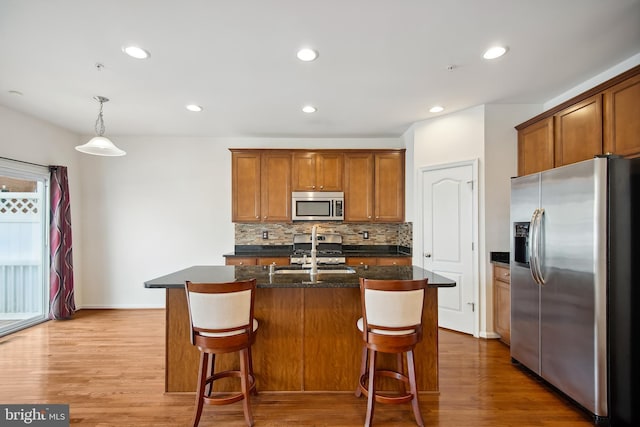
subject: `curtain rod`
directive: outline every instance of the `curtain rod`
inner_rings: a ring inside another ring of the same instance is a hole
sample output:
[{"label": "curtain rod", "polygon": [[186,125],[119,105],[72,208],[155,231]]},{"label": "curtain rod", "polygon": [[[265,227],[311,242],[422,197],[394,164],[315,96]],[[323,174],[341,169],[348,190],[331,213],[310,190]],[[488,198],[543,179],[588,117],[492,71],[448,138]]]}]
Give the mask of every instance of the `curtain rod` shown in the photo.
[{"label": "curtain rod", "polygon": [[32,165],[48,168],[55,168],[58,166],[48,165],[44,165],[36,163],[19,160],[5,157],[0,156],[0,159],[3,159]]}]

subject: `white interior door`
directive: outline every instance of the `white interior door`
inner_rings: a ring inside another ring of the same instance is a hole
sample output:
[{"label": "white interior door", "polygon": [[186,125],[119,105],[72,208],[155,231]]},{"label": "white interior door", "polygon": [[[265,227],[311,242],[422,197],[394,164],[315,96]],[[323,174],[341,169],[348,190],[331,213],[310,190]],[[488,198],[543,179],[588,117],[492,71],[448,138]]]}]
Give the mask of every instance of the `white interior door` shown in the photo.
[{"label": "white interior door", "polygon": [[475,288],[474,267],[474,162],[434,168],[422,169],[422,198],[423,268],[456,281],[456,288],[442,288],[438,290],[439,326],[462,332],[476,335],[476,311],[477,305]]}]

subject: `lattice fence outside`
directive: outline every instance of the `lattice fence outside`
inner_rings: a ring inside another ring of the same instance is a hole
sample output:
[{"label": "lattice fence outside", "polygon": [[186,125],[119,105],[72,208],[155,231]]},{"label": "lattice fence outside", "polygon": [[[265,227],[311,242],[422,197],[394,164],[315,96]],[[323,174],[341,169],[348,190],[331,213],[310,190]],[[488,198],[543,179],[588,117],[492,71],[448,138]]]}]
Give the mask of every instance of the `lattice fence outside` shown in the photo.
[{"label": "lattice fence outside", "polygon": [[7,222],[15,221],[20,222],[25,220],[30,221],[38,218],[41,212],[42,201],[38,194],[39,193],[18,193],[0,192],[0,221]]}]

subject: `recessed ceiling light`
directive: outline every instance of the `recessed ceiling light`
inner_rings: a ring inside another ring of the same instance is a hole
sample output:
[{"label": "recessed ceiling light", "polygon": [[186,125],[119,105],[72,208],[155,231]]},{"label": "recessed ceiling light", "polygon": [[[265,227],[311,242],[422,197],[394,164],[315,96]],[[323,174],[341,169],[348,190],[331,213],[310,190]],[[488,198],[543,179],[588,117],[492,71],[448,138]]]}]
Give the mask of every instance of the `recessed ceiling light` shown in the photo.
[{"label": "recessed ceiling light", "polygon": [[313,106],[309,105],[302,107],[302,111],[306,113],[313,113],[317,111],[317,108]]},{"label": "recessed ceiling light", "polygon": [[486,59],[495,59],[505,54],[507,50],[507,48],[502,46],[495,46],[490,48],[484,53],[483,57]]},{"label": "recessed ceiling light", "polygon": [[137,46],[124,46],[122,49],[123,52],[132,57],[138,59],[146,59],[150,57],[150,53],[144,49],[141,48]]},{"label": "recessed ceiling light", "polygon": [[306,62],[315,60],[318,56],[318,52],[314,50],[309,48],[303,48],[298,51],[297,54],[298,59],[299,59]]},{"label": "recessed ceiling light", "polygon": [[193,112],[200,112],[204,109],[200,106],[195,104],[190,104],[185,106],[186,109]]},{"label": "recessed ceiling light", "polygon": [[438,113],[444,111],[444,108],[442,106],[436,105],[437,106],[433,106],[429,111],[432,113]]}]

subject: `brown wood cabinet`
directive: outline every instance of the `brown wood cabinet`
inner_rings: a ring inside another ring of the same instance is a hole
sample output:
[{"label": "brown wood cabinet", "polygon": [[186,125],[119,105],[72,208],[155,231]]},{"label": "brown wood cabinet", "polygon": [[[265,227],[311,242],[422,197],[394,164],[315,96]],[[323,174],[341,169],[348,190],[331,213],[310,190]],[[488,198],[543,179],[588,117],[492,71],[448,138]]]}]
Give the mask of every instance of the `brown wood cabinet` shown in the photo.
[{"label": "brown wood cabinet", "polygon": [[344,211],[345,217],[344,222],[372,222],[393,223],[404,222],[405,212],[405,150],[345,150],[329,150],[315,151],[293,150],[257,150],[231,149],[232,154],[232,222],[291,222],[291,191],[344,191],[345,201]]},{"label": "brown wood cabinet", "polygon": [[260,151],[232,150],[232,222],[291,222],[291,153],[276,150],[270,151]]},{"label": "brown wood cabinet", "polygon": [[357,152],[345,153],[344,158],[345,170],[344,174],[345,192],[345,222],[404,222],[404,150],[396,151],[369,153],[371,152]]},{"label": "brown wood cabinet", "polygon": [[345,222],[368,222],[372,220],[373,214],[374,183],[373,178],[373,173],[374,163],[373,154],[366,152],[354,152],[344,154],[345,214]]},{"label": "brown wood cabinet", "polygon": [[640,157],[640,74],[610,88],[604,92],[604,151],[628,157]]},{"label": "brown wood cabinet", "polygon": [[600,154],[613,154],[625,157],[640,157],[640,70],[640,65],[629,70],[547,111],[517,126],[518,134],[518,175],[521,176],[589,159]]},{"label": "brown wood cabinet", "polygon": [[500,336],[500,340],[505,344],[510,345],[510,295],[510,269],[505,267],[494,264],[493,269],[494,299],[494,314],[495,330]]},{"label": "brown wood cabinet", "polygon": [[225,260],[225,265],[270,265],[274,263],[277,265],[289,265],[290,261],[289,257],[226,257]]},{"label": "brown wood cabinet", "polygon": [[408,266],[412,265],[412,257],[346,257],[346,264],[350,266],[359,266],[363,265],[376,266],[391,266],[395,265]]},{"label": "brown wood cabinet", "polygon": [[549,169],[554,168],[554,146],[553,117],[548,118],[533,124],[523,129],[518,132],[518,175],[520,176],[538,172]]},{"label": "brown wood cabinet", "polygon": [[294,152],[293,156],[292,175],[292,187],[293,191],[342,191],[343,187],[343,157],[341,152]]},{"label": "brown wood cabinet", "polygon": [[261,174],[261,154],[258,152],[246,151],[232,151],[232,222],[259,222],[261,217],[260,206],[261,185],[260,184]]},{"label": "brown wood cabinet", "polygon": [[400,152],[379,153],[375,154],[375,163],[374,186],[375,191],[374,204],[374,222],[400,222],[404,221],[404,190],[405,178],[404,151]]},{"label": "brown wood cabinet", "polygon": [[555,127],[554,143],[555,147],[555,167],[574,163],[592,158],[603,153],[602,126],[602,95],[598,94],[563,110],[554,115]]}]

